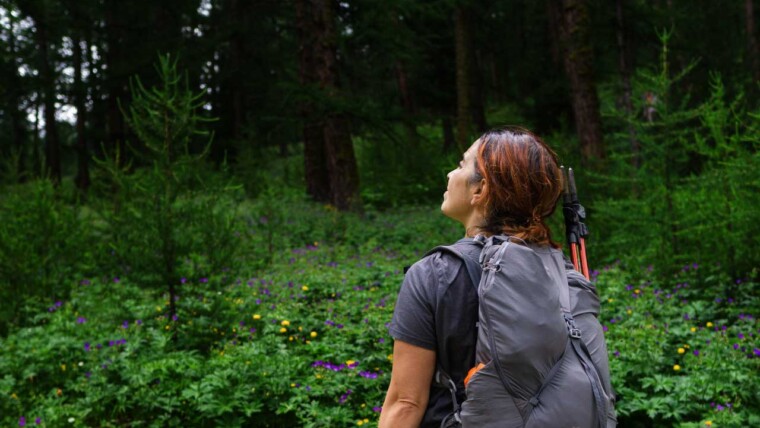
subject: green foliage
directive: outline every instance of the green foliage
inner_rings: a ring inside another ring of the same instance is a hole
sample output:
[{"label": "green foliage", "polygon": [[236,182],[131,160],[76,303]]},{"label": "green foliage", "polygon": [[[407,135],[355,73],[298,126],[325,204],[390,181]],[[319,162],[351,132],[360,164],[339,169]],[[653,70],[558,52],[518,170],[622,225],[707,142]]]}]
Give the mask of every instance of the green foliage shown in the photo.
[{"label": "green foliage", "polygon": [[726,277],[706,274],[704,268],[695,263],[684,265],[671,280],[663,281],[653,276],[651,268],[643,272],[625,271],[618,266],[606,268],[598,277],[597,282],[603,301],[602,323],[605,327],[613,384],[619,399],[616,408],[622,426],[704,426],[706,420],[716,426],[751,426],[756,425],[760,396],[755,374],[760,368],[760,322],[756,319],[758,281],[740,280],[733,282],[737,289],[735,297],[726,299],[721,290],[730,282]]},{"label": "green foliage", "polygon": [[30,315],[68,295],[69,289],[63,284],[76,273],[92,268],[93,254],[89,232],[80,218],[81,212],[78,207],[66,204],[51,182],[44,179],[13,187],[7,187],[0,201],[0,301],[6,302],[0,309],[0,334],[4,334],[10,325],[24,325]]},{"label": "green foliage", "polygon": [[400,139],[396,136],[370,136],[354,139],[361,186],[361,194],[364,205],[371,209],[381,209],[403,205],[412,205],[440,201],[446,186],[446,173],[455,167],[457,159],[462,153],[444,153],[443,148],[443,139],[440,128],[428,125],[417,128],[417,135],[409,135],[408,138]]},{"label": "green foliage", "polygon": [[[667,46],[670,33],[661,34],[663,46],[659,68],[640,70],[633,82],[634,114],[627,116],[607,103],[607,114],[619,128],[608,140],[611,146],[610,175],[588,174],[588,186],[599,196],[591,206],[593,230],[598,239],[592,258],[610,262],[623,253],[630,253],[642,263],[646,260],[660,260],[656,267],[666,276],[672,273],[672,267],[689,262],[719,262],[728,272],[747,272],[759,263],[758,253],[751,250],[756,247],[760,225],[755,207],[760,203],[757,146],[760,136],[757,112],[746,112],[741,94],[729,103],[721,78],[714,75],[710,83],[711,97],[701,103],[679,95],[679,83],[694,68],[695,62],[673,76],[670,70]],[[638,144],[639,150],[631,150],[634,143]]]},{"label": "green foliage", "polygon": [[158,70],[160,85],[147,90],[136,77],[132,83],[132,102],[124,115],[140,140],[141,150],[135,150],[135,156],[148,167],[132,172],[130,165],[122,165],[121,154],[117,152],[99,163],[103,177],[97,184],[112,191],[113,198],[104,200],[100,210],[104,220],[99,224],[101,233],[113,249],[103,260],[115,272],[127,272],[138,275],[148,284],[168,289],[173,296],[186,264],[192,273],[216,271],[233,262],[237,244],[237,201],[240,196],[235,187],[224,182],[224,171],[217,181],[212,174],[201,174],[210,167],[204,161],[209,145],[199,154],[192,154],[191,147],[196,138],[209,136],[201,126],[210,120],[198,114],[203,104],[201,97],[188,89],[187,79],[178,74],[175,60],[159,56]]}]

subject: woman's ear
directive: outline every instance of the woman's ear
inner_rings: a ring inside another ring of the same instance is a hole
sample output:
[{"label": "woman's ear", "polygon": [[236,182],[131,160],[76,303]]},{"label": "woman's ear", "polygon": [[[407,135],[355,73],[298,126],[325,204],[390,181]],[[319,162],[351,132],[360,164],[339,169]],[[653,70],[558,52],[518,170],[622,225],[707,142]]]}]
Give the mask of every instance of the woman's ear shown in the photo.
[{"label": "woman's ear", "polygon": [[474,206],[480,206],[484,200],[485,196],[487,192],[487,184],[485,179],[481,179],[479,182],[472,184],[470,189],[472,195],[470,203]]}]

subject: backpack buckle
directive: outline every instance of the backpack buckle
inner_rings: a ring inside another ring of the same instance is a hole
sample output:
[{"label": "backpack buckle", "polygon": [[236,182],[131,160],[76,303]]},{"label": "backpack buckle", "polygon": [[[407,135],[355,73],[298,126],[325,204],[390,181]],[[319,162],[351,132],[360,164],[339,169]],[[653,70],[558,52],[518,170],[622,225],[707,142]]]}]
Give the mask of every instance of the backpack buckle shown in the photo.
[{"label": "backpack buckle", "polygon": [[570,337],[576,339],[580,339],[581,337],[581,330],[577,328],[569,328],[569,333]]}]

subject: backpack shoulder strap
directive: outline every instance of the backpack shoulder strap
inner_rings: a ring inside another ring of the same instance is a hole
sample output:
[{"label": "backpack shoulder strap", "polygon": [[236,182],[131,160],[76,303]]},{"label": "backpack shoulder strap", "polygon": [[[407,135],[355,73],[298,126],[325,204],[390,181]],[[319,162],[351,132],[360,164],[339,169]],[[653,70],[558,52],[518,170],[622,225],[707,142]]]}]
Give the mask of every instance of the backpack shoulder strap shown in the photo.
[{"label": "backpack shoulder strap", "polygon": [[483,246],[483,241],[477,237],[473,240],[461,240],[452,245],[435,247],[426,253],[425,256],[441,252],[445,252],[453,255],[463,261],[468,274],[474,287],[478,287],[482,274],[482,269],[478,260]]}]

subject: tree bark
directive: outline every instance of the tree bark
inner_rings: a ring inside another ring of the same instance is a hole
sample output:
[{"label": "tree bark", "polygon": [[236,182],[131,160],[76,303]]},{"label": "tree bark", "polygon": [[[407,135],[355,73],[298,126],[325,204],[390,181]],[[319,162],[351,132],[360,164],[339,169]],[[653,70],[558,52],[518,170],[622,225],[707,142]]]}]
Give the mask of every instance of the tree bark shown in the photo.
[{"label": "tree bark", "polygon": [[[621,75],[623,93],[622,98],[623,107],[627,121],[633,116],[632,94],[630,75],[630,62],[628,59],[628,48],[626,42],[624,21],[623,6],[624,0],[616,0],[616,32],[618,49],[619,71]],[[631,150],[631,165],[638,170],[640,163],[640,144],[637,138],[635,129],[631,123],[627,125]]]},{"label": "tree bark", "polygon": [[87,146],[86,127],[86,118],[87,114],[86,105],[86,89],[83,83],[82,78],[83,61],[82,42],[79,37],[75,37],[73,41],[74,85],[74,90],[75,106],[77,111],[76,128],[77,139],[76,140],[76,146],[78,158],[78,170],[76,178],[76,185],[80,190],[85,191],[90,187],[89,163],[89,154]]},{"label": "tree bark", "polygon": [[469,25],[469,12],[465,5],[458,5],[455,11],[455,50],[456,72],[457,112],[457,135],[456,133],[457,144],[461,152],[464,152],[469,145],[471,137],[473,133],[472,116],[471,81],[471,62],[472,54],[470,50],[471,44],[470,40],[471,36]]},{"label": "tree bark", "polygon": [[56,186],[61,184],[61,165],[60,142],[56,124],[56,109],[55,105],[56,97],[55,76],[54,67],[51,63],[50,52],[50,44],[49,23],[43,9],[42,15],[34,18],[36,28],[35,35],[39,50],[40,74],[42,85],[44,112],[45,128],[45,172]]},{"label": "tree bark", "polygon": [[317,30],[313,17],[312,2],[308,0],[300,0],[295,2],[299,44],[298,52],[299,56],[299,76],[300,82],[306,93],[299,107],[301,118],[303,122],[304,164],[307,194],[316,201],[326,203],[330,201],[330,190],[322,121],[317,116],[317,108],[315,104],[313,92],[317,79],[315,71],[316,64],[314,43],[312,36]]},{"label": "tree bark", "polygon": [[582,161],[587,164],[596,159],[602,159],[606,156],[601,126],[601,118],[599,108],[599,102],[593,72],[593,51],[590,36],[590,20],[587,0],[561,0],[562,7],[560,29],[560,44],[563,48],[565,72],[570,82],[573,109],[576,127],[581,149]]},{"label": "tree bark", "polygon": [[129,77],[124,74],[124,53],[121,47],[125,38],[123,34],[122,25],[118,18],[119,14],[118,6],[120,2],[114,1],[107,1],[105,5],[105,15],[106,46],[105,59],[106,69],[105,84],[107,92],[106,111],[107,134],[108,148],[117,152],[119,165],[125,165],[125,125],[123,116],[119,107],[119,102],[125,100],[126,96],[125,81]]},{"label": "tree bark", "polygon": [[754,9],[753,0],[745,0],[746,24],[746,28],[748,48],[749,64],[751,68],[751,75],[754,80],[754,84],[752,86],[753,91],[756,91],[756,85],[760,80],[760,54],[758,51],[758,45],[754,22]]},{"label": "tree bark", "polygon": [[[329,0],[300,0],[296,3],[299,26],[302,81],[309,81],[314,77],[322,97],[332,100],[339,98],[339,78],[337,66],[337,51],[334,9],[334,4]],[[360,205],[358,181],[358,171],[347,118],[343,113],[330,106],[336,103],[327,101],[318,111],[307,109],[307,120],[305,126],[310,128],[313,138],[316,131],[321,130],[322,140],[322,151],[327,162],[326,175],[330,203],[340,210],[358,209]],[[305,156],[318,153],[319,138],[307,142],[305,133]],[[313,74],[303,66],[313,61]],[[316,123],[312,125],[312,118],[316,119]],[[310,178],[307,171],[307,183]],[[307,166],[316,167],[313,163]],[[306,145],[311,146],[308,150]]]},{"label": "tree bark", "polygon": [[10,23],[8,34],[8,44],[12,66],[8,77],[9,81],[8,90],[10,93],[9,114],[11,121],[11,135],[12,146],[16,153],[16,160],[18,163],[16,166],[17,178],[19,182],[24,181],[26,164],[26,150],[25,143],[27,131],[25,124],[26,121],[21,110],[21,93],[22,95],[21,81],[19,77],[15,57],[17,59],[15,29],[15,18],[12,14],[8,14],[9,23]]}]

